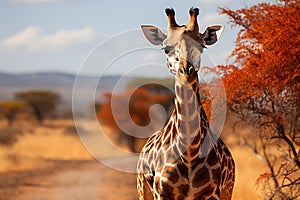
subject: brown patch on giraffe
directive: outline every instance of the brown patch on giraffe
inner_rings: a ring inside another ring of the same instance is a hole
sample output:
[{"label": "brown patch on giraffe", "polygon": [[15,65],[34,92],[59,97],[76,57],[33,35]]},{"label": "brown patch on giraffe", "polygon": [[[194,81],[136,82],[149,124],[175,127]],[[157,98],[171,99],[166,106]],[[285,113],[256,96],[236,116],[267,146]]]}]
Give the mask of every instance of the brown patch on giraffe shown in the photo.
[{"label": "brown patch on giraffe", "polygon": [[192,133],[193,133],[198,129],[199,119],[197,115],[194,119],[188,122],[189,124],[191,134]]},{"label": "brown patch on giraffe", "polygon": [[162,142],[158,141],[160,142],[156,142],[157,146],[156,145],[156,149],[160,149],[162,146]]},{"label": "brown patch on giraffe", "polygon": [[186,126],[187,122],[183,121],[180,121],[179,130],[180,132],[186,134],[187,133]]},{"label": "brown patch on giraffe", "polygon": [[187,196],[189,192],[190,186],[187,184],[183,184],[179,186],[178,189],[180,193],[180,197],[179,195],[177,199],[184,199],[186,196],[187,198]]},{"label": "brown patch on giraffe", "polygon": [[220,185],[221,181],[221,169],[219,168],[217,169],[212,169],[212,174],[213,178],[212,178],[214,182],[216,185]]},{"label": "brown patch on giraffe", "polygon": [[[147,147],[147,149],[152,149],[154,147],[154,143],[151,142]],[[147,152],[147,151],[146,150],[146,152]]]},{"label": "brown patch on giraffe", "polygon": [[191,115],[196,111],[196,107],[197,103],[195,102],[196,100],[194,97],[192,102],[188,104],[189,114],[190,115]]},{"label": "brown patch on giraffe", "polygon": [[162,173],[162,176],[165,177],[174,184],[178,181],[180,176],[177,170],[176,169],[176,168],[170,166],[166,166],[165,168],[164,166],[164,169]]},{"label": "brown patch on giraffe", "polygon": [[185,116],[189,116],[188,112],[187,114],[188,110],[187,108],[186,110],[186,106],[181,104],[181,105],[178,106],[181,108],[181,115]]},{"label": "brown patch on giraffe", "polygon": [[205,166],[203,167],[196,172],[193,178],[192,182],[192,186],[195,188],[201,187],[202,186],[208,182],[210,181],[209,171]]},{"label": "brown patch on giraffe", "polygon": [[187,138],[181,138],[180,141],[181,145],[185,146],[183,147],[190,146],[189,141]]},{"label": "brown patch on giraffe", "polygon": [[225,153],[227,156],[231,156],[231,154],[228,148],[223,148]]},{"label": "brown patch on giraffe", "polygon": [[220,187],[217,187],[215,191],[215,193],[218,197],[219,196],[221,195],[221,191]]},{"label": "brown patch on giraffe", "polygon": [[198,158],[193,159],[191,163],[191,170],[195,170],[198,166],[204,163],[205,159],[205,157],[201,158],[197,157]]},{"label": "brown patch on giraffe", "polygon": [[201,135],[201,134],[198,130],[198,132],[195,136],[191,144],[191,146],[199,146],[200,145]]},{"label": "brown patch on giraffe", "polygon": [[178,150],[175,146],[173,146],[168,153],[168,160],[170,160],[170,162],[174,164],[175,163],[177,163],[177,161],[180,157],[180,154]]},{"label": "brown patch on giraffe", "polygon": [[177,165],[177,167],[180,173],[180,175],[188,180],[188,168],[185,164],[180,161]]},{"label": "brown patch on giraffe", "polygon": [[189,148],[190,154],[191,157],[195,157],[198,153],[199,155],[199,149],[196,145],[196,147],[191,147]]},{"label": "brown patch on giraffe", "polygon": [[[167,199],[175,199],[174,188],[168,184],[169,183],[163,181],[161,184],[162,184],[162,192],[160,193],[162,197],[168,197]],[[162,198],[164,199],[166,198]]]},{"label": "brown patch on giraffe", "polygon": [[201,98],[200,93],[197,89],[197,91],[195,91],[197,98],[198,102],[201,102]]},{"label": "brown patch on giraffe", "polygon": [[206,162],[211,166],[213,166],[218,163],[218,157],[216,151],[213,149],[212,149],[209,154],[208,157],[207,161]]},{"label": "brown patch on giraffe", "polygon": [[191,96],[195,93],[194,92],[193,90],[187,90],[186,98],[189,99],[193,97]]},{"label": "brown patch on giraffe", "polygon": [[210,185],[209,185],[206,187],[198,193],[197,192],[194,196],[194,198],[200,199],[204,199],[204,197],[208,197],[212,195],[213,194],[215,189]]},{"label": "brown patch on giraffe", "polygon": [[184,95],[185,88],[184,87],[180,87],[179,86],[180,90],[181,97],[185,96]]}]

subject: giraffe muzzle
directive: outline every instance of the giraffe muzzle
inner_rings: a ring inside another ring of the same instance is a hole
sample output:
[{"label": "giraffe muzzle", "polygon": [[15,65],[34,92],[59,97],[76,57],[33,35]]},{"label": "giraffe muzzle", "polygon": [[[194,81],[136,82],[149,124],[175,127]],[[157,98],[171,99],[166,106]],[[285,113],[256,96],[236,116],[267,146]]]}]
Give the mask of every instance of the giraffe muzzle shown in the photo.
[{"label": "giraffe muzzle", "polygon": [[193,65],[188,62],[187,61],[187,65],[185,66],[181,66],[179,70],[180,73],[185,76],[189,76],[194,74],[195,73],[195,69]]}]

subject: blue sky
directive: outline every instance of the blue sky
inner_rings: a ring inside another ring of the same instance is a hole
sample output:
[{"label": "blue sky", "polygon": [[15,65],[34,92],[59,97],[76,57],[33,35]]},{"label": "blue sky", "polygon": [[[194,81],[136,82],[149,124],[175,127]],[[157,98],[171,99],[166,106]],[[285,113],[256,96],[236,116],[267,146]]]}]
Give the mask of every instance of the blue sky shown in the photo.
[{"label": "blue sky", "polygon": [[[207,50],[208,57],[213,59],[209,64],[225,64],[228,56],[233,48],[237,30],[231,28],[227,23],[227,17],[218,15],[217,7],[227,7],[235,9],[263,2],[260,0],[246,0],[242,1],[228,0],[211,0],[177,1],[166,0],[162,1],[144,1],[138,0],[120,1],[112,0],[108,1],[98,0],[2,0],[0,3],[0,71],[17,73],[30,72],[53,71],[75,73],[79,70],[81,65],[88,57],[91,51],[97,47],[102,49],[101,44],[105,41],[110,40],[114,40],[114,34],[119,36],[123,33],[132,30],[136,30],[131,37],[126,38],[128,45],[130,45],[130,38],[133,40],[145,40],[137,35],[142,33],[138,28],[143,24],[152,24],[164,29],[167,25],[167,20],[163,10],[167,7],[173,7],[176,11],[176,17],[179,24],[184,24],[189,21],[188,9],[193,6],[199,7],[201,11],[198,19],[200,24],[200,31],[203,32],[207,26],[214,24],[225,24],[225,30],[219,42],[214,46]],[[165,62],[163,53],[160,54],[151,52],[148,57],[150,61],[152,57],[154,62],[163,64]],[[130,68],[131,60],[140,55],[130,55],[120,63],[126,65]],[[106,48],[103,56],[109,55],[118,56],[113,48]],[[115,74],[121,72],[117,68],[113,68],[108,72]],[[86,74],[94,74],[93,69],[85,69]],[[97,66],[100,68],[105,68],[99,60]],[[152,47],[148,42],[144,44]],[[150,70],[149,73],[156,74]]]}]

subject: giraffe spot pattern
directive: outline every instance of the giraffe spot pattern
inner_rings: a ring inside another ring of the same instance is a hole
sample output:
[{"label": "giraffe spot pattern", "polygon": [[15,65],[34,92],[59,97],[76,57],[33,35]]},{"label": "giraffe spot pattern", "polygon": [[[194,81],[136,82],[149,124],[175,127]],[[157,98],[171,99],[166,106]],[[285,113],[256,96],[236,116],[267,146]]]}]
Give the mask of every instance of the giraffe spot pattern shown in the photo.
[{"label": "giraffe spot pattern", "polygon": [[190,117],[193,113],[197,112],[196,108],[197,108],[196,104],[197,106],[196,100],[197,102],[196,98],[193,98],[192,102],[188,104],[188,109],[189,113],[188,113]]},{"label": "giraffe spot pattern", "polygon": [[209,185],[207,186],[198,193],[197,192],[194,196],[195,199],[199,199],[202,200],[207,199],[204,197],[209,197],[214,193],[215,189],[213,186]]},{"label": "giraffe spot pattern", "polygon": [[204,164],[205,160],[204,156],[203,158],[196,157],[198,158],[193,159],[191,163],[191,170],[193,171],[198,167]]},{"label": "giraffe spot pattern", "polygon": [[[191,133],[197,132],[196,131],[199,127],[198,128],[199,120],[199,119],[197,115],[196,115],[194,119],[188,122],[189,124],[189,128]],[[198,133],[197,135],[199,135]]]},{"label": "giraffe spot pattern", "polygon": [[209,168],[208,170],[205,166],[203,167],[196,172],[193,178],[192,182],[192,186],[195,188],[201,187],[202,186],[206,183],[210,181],[209,170]]},{"label": "giraffe spot pattern", "polygon": [[175,199],[175,196],[173,187],[168,184],[169,183],[164,182],[160,183],[162,184],[162,190],[163,192],[161,193],[161,197],[166,197],[162,199],[167,199],[165,198],[172,200],[170,199]]},{"label": "giraffe spot pattern", "polygon": [[208,156],[209,160],[208,158],[207,161],[208,165],[213,166],[218,163],[218,157],[216,151],[213,149],[212,149],[209,154]]},{"label": "giraffe spot pattern", "polygon": [[195,147],[191,146],[189,151],[190,153],[190,157],[192,157],[192,158],[198,155],[199,153],[199,149],[196,145]]},{"label": "giraffe spot pattern", "polygon": [[191,90],[188,90],[186,95],[186,99],[191,99],[193,95],[194,93],[195,95],[195,92]]},{"label": "giraffe spot pattern", "polygon": [[180,194],[177,199],[183,199],[188,195],[190,187],[188,184],[183,184],[179,186],[178,185],[178,189],[180,193]]},{"label": "giraffe spot pattern", "polygon": [[201,134],[198,132],[194,138],[194,139],[191,145],[194,146],[195,146],[199,147],[201,138]]},{"label": "giraffe spot pattern", "polygon": [[[182,121],[181,122],[179,126],[179,132],[183,133],[187,133],[187,132],[186,125],[187,127],[186,123],[188,122]],[[184,112],[184,111],[183,110],[183,112]]]},{"label": "giraffe spot pattern", "polygon": [[216,185],[220,185],[221,181],[221,169],[219,168],[215,169],[212,169],[212,174],[213,178],[212,178],[214,182]]},{"label": "giraffe spot pattern", "polygon": [[186,165],[180,161],[179,161],[177,165],[177,167],[180,173],[180,175],[188,180],[188,169]]},{"label": "giraffe spot pattern", "polygon": [[162,174],[162,176],[167,178],[168,180],[174,184],[179,180],[180,175],[176,169],[174,167],[170,166],[166,166],[165,165],[164,170]]}]

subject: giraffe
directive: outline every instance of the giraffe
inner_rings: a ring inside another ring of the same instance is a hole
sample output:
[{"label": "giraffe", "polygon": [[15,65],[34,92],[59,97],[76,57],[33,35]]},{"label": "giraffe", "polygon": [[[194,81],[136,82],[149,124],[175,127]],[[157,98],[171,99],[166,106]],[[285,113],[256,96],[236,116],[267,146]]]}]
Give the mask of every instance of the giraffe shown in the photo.
[{"label": "giraffe", "polygon": [[190,20],[188,24],[180,26],[176,23],[175,16],[175,11],[168,7],[165,11],[168,18],[168,33],[166,35],[156,27],[148,25],[143,25],[142,29],[146,38],[154,45],[162,45],[167,57],[168,70],[175,75],[175,108],[169,120],[163,128],[151,136],[141,150],[137,166],[137,184],[138,196],[140,200],[161,199],[192,200],[196,199],[211,200],[215,199],[226,200],[231,199],[233,190],[235,175],[235,164],[230,152],[222,140],[211,131],[207,117],[200,101],[200,90],[197,71],[199,71],[202,51],[207,45],[211,45],[215,43],[223,30],[223,26],[217,25],[208,27],[203,34],[199,33],[199,27],[197,21],[197,17],[199,14],[199,8],[191,8],[189,12],[190,16]]}]

